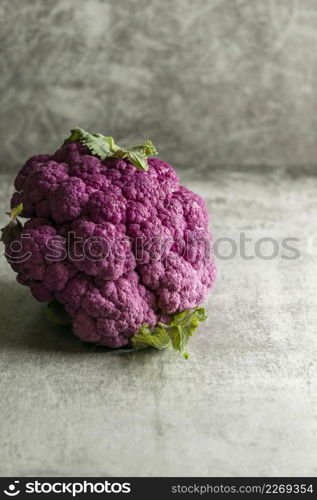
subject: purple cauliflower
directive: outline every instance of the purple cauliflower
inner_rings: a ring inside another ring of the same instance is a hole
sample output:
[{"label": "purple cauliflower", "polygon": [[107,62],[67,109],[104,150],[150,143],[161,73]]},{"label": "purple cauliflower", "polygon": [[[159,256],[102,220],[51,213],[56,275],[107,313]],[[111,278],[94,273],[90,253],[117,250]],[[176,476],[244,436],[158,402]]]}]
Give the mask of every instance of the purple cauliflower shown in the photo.
[{"label": "purple cauliflower", "polygon": [[[65,324],[70,317],[74,333],[83,340],[114,348],[133,345],[138,348],[150,345],[161,348],[170,344],[184,352],[188,338],[206,314],[200,306],[215,281],[215,268],[210,249],[211,236],[208,231],[208,215],[205,203],[200,196],[181,186],[173,168],[163,160],[147,157],[157,153],[150,141],[129,150],[115,145],[112,138],[97,134],[91,135],[79,128],[73,130],[70,138],[52,155],[39,155],[31,157],[17,175],[11,203],[11,222],[2,230],[7,258],[16,274],[18,282],[29,287],[34,297],[40,302],[49,302],[48,316],[56,318],[57,310],[63,311]],[[18,215],[28,219],[23,226],[17,219]]]}]

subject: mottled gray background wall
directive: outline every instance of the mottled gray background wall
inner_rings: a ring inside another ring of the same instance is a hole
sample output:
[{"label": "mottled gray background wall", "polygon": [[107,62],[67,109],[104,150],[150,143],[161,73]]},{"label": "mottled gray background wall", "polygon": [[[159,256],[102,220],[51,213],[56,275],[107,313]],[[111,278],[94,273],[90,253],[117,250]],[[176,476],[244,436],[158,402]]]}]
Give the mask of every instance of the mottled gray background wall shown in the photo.
[{"label": "mottled gray background wall", "polygon": [[[68,331],[46,321],[43,304],[37,303],[26,288],[19,285],[3,254],[4,246],[0,245],[0,435],[0,476],[45,477],[191,476],[317,477],[317,141],[317,0],[0,0],[0,43],[1,53],[0,100],[0,169],[10,174],[0,174],[0,227],[6,224],[13,172],[33,153],[54,151],[75,125],[110,135],[129,144],[151,137],[163,157],[180,169],[182,183],[205,198],[211,216],[214,241],[228,240],[217,246],[218,281],[205,303],[208,318],[190,340],[187,362],[171,350],[158,352],[148,349],[141,352],[111,351],[86,345]],[[302,256],[292,261],[282,243],[287,240]]]},{"label": "mottled gray background wall", "polygon": [[179,168],[200,168],[218,165],[287,166],[315,165],[317,161],[317,57],[316,42],[317,0],[37,0],[0,0],[1,16],[0,38],[1,48],[1,153],[0,164],[2,170],[15,170],[25,158],[34,153],[54,151],[71,127],[78,125],[93,131],[99,131],[128,143],[151,137],[162,156]]}]

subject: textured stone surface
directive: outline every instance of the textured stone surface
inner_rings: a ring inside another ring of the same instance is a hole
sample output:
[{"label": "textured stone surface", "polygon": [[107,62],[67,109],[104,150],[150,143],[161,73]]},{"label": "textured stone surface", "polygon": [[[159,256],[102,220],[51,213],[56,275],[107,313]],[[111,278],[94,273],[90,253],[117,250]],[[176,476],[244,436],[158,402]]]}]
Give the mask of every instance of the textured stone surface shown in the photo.
[{"label": "textured stone surface", "polygon": [[[277,259],[264,261],[258,258],[247,261],[238,256],[230,260],[218,259],[219,278],[214,291],[207,301],[209,317],[190,344],[190,357],[187,362],[172,352],[119,353],[87,347],[69,333],[48,323],[43,315],[43,306],[34,300],[27,289],[15,283],[15,278],[2,256],[0,271],[0,373],[2,409],[0,419],[0,475],[185,475],[299,475],[316,476],[317,408],[317,330],[317,251],[316,214],[317,179],[309,169],[302,177],[294,170],[268,170],[265,176],[256,171],[216,170],[200,182],[194,174],[182,174],[183,182],[206,198],[213,217],[216,238],[230,237],[237,241],[240,231],[253,240],[247,244],[248,255],[253,252],[255,240],[261,237],[275,238],[281,246],[284,237],[296,237],[301,256],[298,260],[284,260],[281,253]],[[12,179],[2,176],[0,214],[6,209]],[[225,245],[217,250],[225,255]]]},{"label": "textured stone surface", "polygon": [[315,83],[317,76],[316,26],[317,4],[314,0],[200,0],[196,2],[189,0],[77,0],[2,0],[0,7],[1,80],[0,85],[0,135],[1,139],[0,166],[1,170],[16,169],[25,158],[35,153],[52,151],[68,134],[70,128],[76,125],[115,136],[119,140],[130,143],[149,137],[154,141],[163,156],[177,167],[196,168],[214,165],[295,165],[316,164],[317,150],[317,92]]}]

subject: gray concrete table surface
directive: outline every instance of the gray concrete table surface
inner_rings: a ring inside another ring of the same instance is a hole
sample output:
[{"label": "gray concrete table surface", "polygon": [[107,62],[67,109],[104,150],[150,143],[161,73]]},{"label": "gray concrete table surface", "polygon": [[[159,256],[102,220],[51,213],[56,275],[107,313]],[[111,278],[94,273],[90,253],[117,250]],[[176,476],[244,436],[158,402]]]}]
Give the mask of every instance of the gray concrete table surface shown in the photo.
[{"label": "gray concrete table surface", "polygon": [[[243,171],[234,170],[213,170],[197,177],[195,172],[181,174],[181,180],[206,199],[213,219],[212,226],[215,238],[230,237],[237,241],[241,232],[253,239],[248,250],[253,249],[255,240],[262,237],[273,237],[280,243],[284,237],[296,237],[301,256],[296,261],[281,258],[245,260],[239,255],[229,260],[217,259],[218,280],[206,303],[209,317],[189,344],[190,358],[186,361],[172,351],[160,352],[149,350],[137,353],[109,352],[103,349],[91,349],[63,329],[48,323],[43,313],[43,305],[33,299],[28,289],[17,284],[14,275],[1,255],[0,366],[1,372],[0,475],[117,476],[170,476],[317,475],[317,374],[316,366],[317,344],[317,238],[316,215],[317,177],[309,169],[300,176],[289,170]],[[1,224],[5,221],[12,178],[1,176]]]}]

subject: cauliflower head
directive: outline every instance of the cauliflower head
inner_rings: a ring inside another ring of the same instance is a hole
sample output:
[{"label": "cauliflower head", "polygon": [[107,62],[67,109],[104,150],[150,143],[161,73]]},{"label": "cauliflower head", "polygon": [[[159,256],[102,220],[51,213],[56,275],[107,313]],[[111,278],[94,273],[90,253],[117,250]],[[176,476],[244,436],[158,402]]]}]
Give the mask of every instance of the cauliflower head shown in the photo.
[{"label": "cauliflower head", "polygon": [[[38,301],[50,303],[49,316],[55,316],[56,307],[64,309],[64,322],[71,320],[73,332],[84,341],[115,348],[133,344],[137,347],[153,346],[163,348],[170,344],[184,352],[188,338],[206,315],[200,306],[215,281],[215,266],[210,250],[211,235],[208,231],[208,215],[205,203],[201,197],[180,184],[174,168],[160,159],[147,157],[157,152],[150,141],[131,149],[119,148],[110,137],[89,134],[81,129],[74,129],[69,139],[52,155],[44,154],[31,157],[17,175],[11,203],[11,222],[3,231],[7,259],[17,275],[17,281],[28,287]],[[18,215],[27,219],[24,225],[17,219]]]}]

